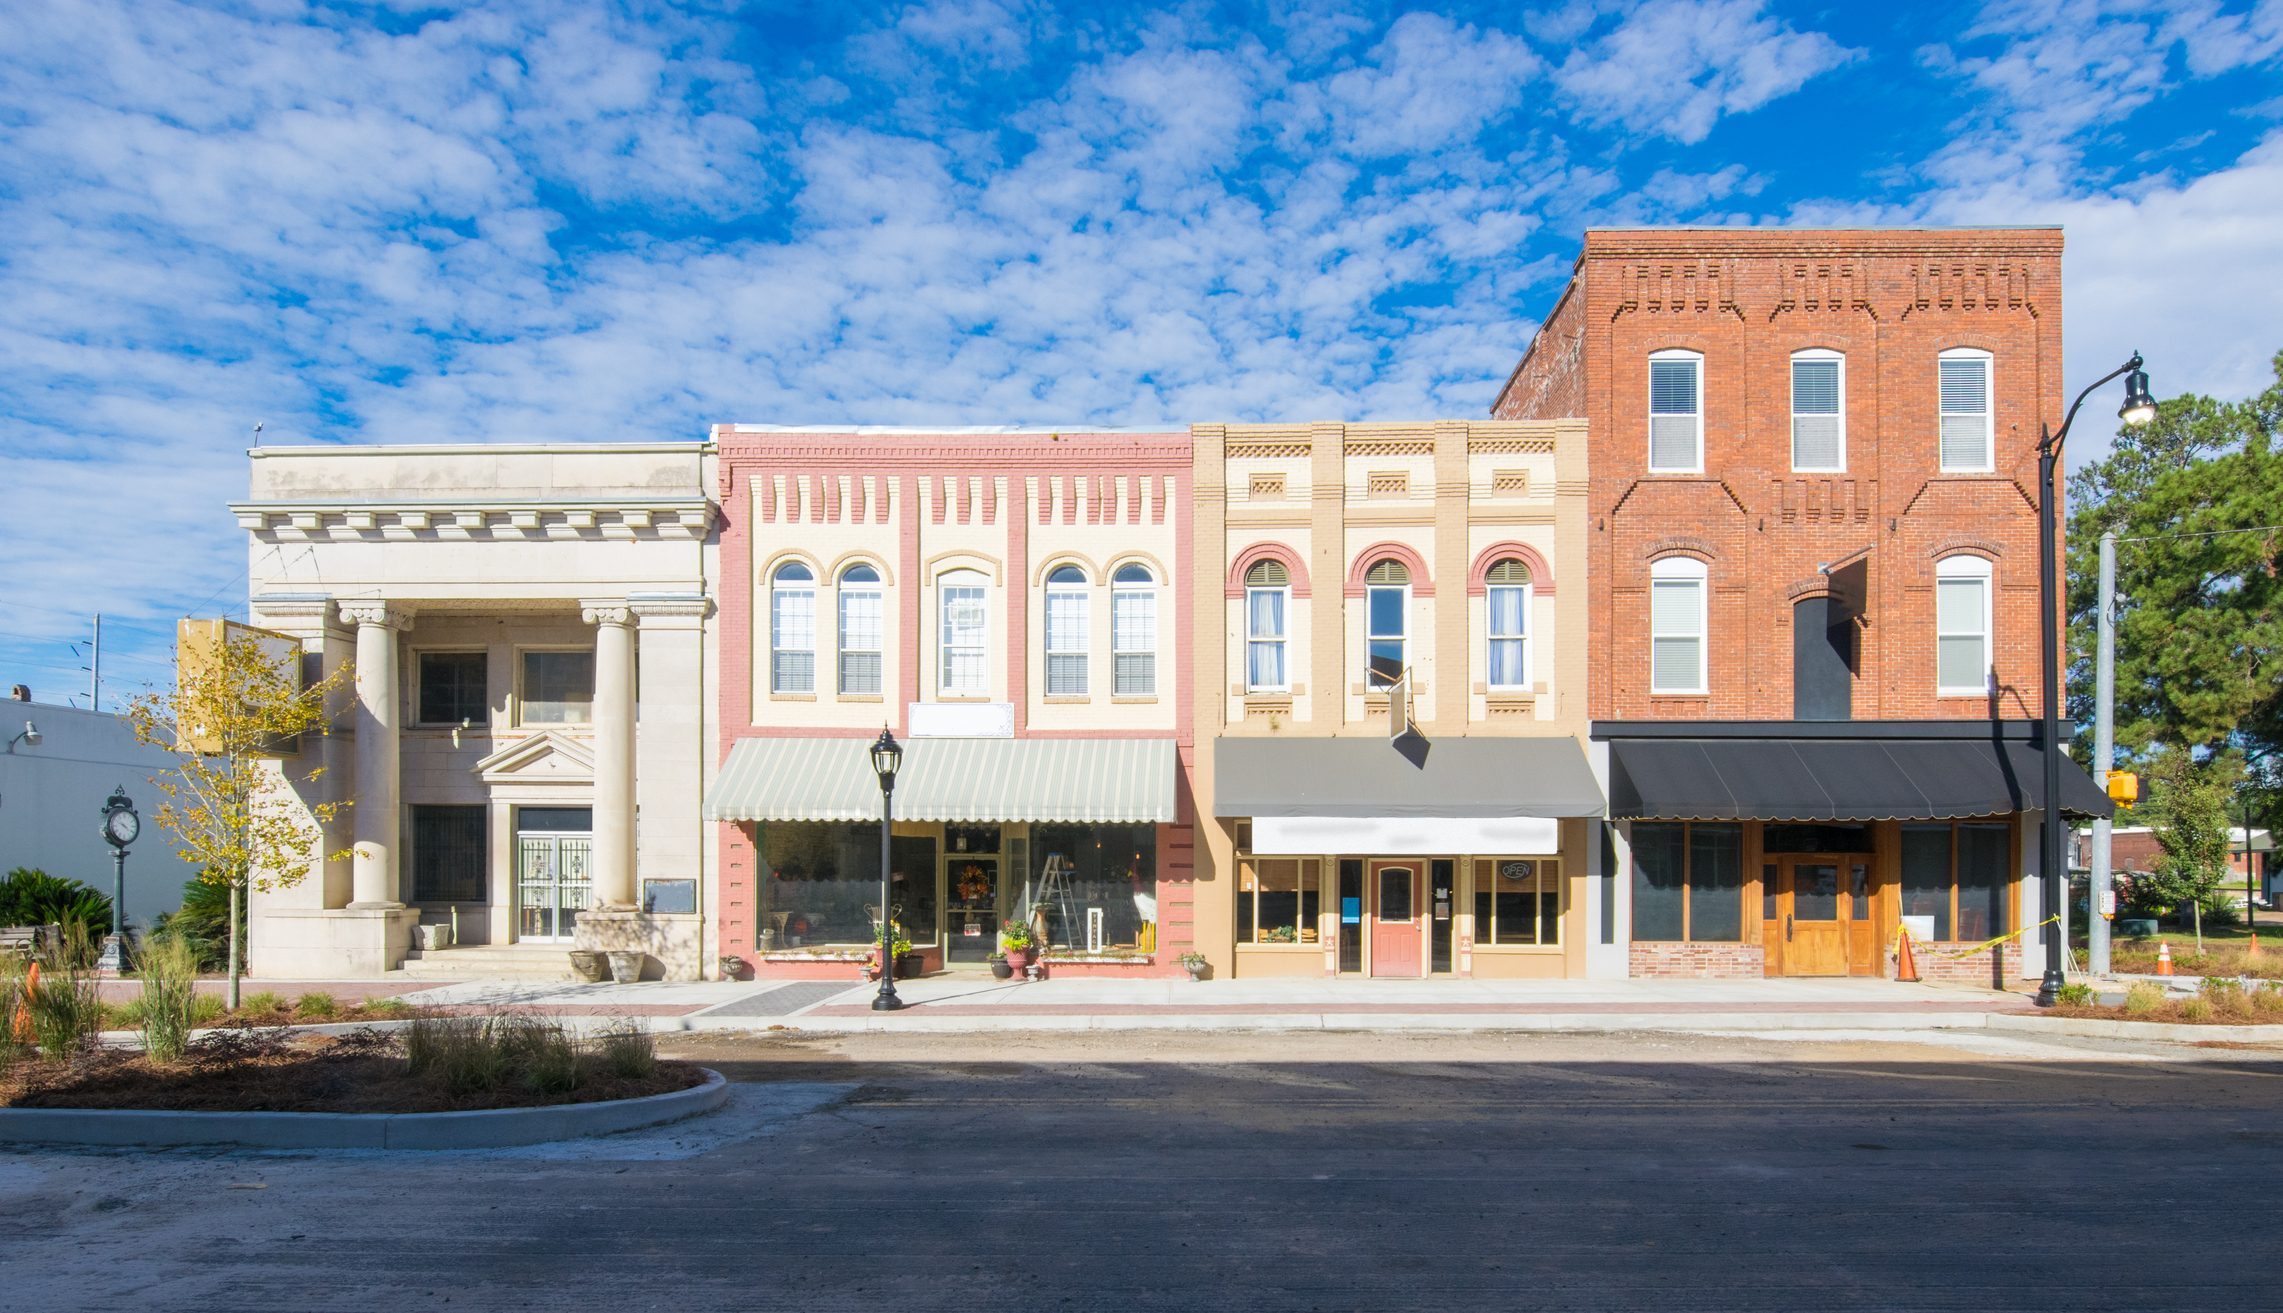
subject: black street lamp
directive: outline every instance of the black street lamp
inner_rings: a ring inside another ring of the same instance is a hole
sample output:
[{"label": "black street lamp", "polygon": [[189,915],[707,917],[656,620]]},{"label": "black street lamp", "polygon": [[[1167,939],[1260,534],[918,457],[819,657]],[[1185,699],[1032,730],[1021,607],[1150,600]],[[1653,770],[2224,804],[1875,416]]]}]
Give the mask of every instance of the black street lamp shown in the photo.
[{"label": "black street lamp", "polygon": [[900,1010],[904,1005],[894,989],[893,912],[891,901],[892,793],[904,750],[885,727],[881,735],[870,748],[871,763],[878,779],[882,796],[880,913],[876,930],[880,967],[880,989],[870,1006],[873,1011]]},{"label": "black street lamp", "polygon": [[116,788],[103,807],[102,835],[113,851],[115,871],[111,932],[104,941],[97,967],[98,974],[114,976],[124,974],[129,965],[123,922],[124,888],[124,864],[128,847],[139,837],[140,819],[122,785]]},{"label": "black street lamp", "polygon": [[[2138,351],[2129,360],[2084,389],[2070,406],[2058,431],[2046,428],[2039,446],[2038,504],[2039,508],[2043,711],[2043,788],[2041,902],[2048,916],[2058,915],[2065,897],[2064,831],[2060,815],[2060,694],[2063,675],[2060,661],[2056,476],[2062,447],[2078,410],[2093,391],[2122,375],[2127,379],[2127,396],[2117,412],[2122,422],[2139,427],[2152,421],[2158,413]],[[2064,983],[2062,922],[2056,922],[2046,938],[2046,966],[2035,1002],[2040,1007],[2056,1006]]]}]

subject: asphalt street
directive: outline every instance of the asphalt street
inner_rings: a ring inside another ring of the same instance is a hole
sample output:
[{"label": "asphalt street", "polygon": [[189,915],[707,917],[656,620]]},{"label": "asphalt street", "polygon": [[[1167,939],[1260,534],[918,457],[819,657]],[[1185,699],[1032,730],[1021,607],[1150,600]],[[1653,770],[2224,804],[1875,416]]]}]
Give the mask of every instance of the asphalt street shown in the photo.
[{"label": "asphalt street", "polygon": [[567,1309],[938,1310],[1846,1309],[2243,1310],[2283,1306],[2264,1254],[2283,1136],[2283,1060],[2254,1050],[1978,1052],[1955,1044],[1666,1036],[1119,1035],[1022,1038],[686,1039],[683,1048],[743,1082],[732,1108],[698,1123],[595,1142],[488,1153],[19,1152],[0,1155],[0,1308],[29,1310]]}]

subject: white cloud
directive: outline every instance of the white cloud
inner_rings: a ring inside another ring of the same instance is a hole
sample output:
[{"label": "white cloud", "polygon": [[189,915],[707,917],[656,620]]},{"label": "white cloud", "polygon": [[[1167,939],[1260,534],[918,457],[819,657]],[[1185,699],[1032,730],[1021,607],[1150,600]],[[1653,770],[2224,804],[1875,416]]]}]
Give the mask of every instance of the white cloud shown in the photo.
[{"label": "white cloud", "polygon": [[[1858,56],[1824,34],[1799,31],[1766,13],[1764,0],[1651,0],[1627,9],[1615,27],[1567,55],[1552,76],[1584,121],[1662,134],[1688,145],[1704,140],[1722,115],[1750,112],[1795,91],[1814,78]],[[1551,30],[1576,32],[1574,6]]]}]

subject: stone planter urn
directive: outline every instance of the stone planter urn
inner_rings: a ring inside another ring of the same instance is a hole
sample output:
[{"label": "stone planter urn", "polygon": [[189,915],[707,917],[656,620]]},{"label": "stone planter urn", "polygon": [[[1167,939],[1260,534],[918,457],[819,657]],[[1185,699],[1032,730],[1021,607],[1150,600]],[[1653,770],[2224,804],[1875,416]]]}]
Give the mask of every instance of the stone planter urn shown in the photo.
[{"label": "stone planter urn", "polygon": [[633,983],[639,981],[643,970],[645,954],[638,950],[610,950],[607,955],[611,977],[617,983]]},{"label": "stone planter urn", "polygon": [[1034,950],[1028,948],[1020,949],[1008,948],[1004,959],[1009,971],[1010,976],[1025,972],[1032,960]]},{"label": "stone planter urn", "polygon": [[1015,971],[1004,956],[995,956],[990,959],[990,967],[993,977],[1002,980],[1010,979]]},{"label": "stone planter urn", "polygon": [[570,950],[569,955],[572,972],[583,981],[595,984],[605,979],[610,969],[603,953],[591,950]]}]

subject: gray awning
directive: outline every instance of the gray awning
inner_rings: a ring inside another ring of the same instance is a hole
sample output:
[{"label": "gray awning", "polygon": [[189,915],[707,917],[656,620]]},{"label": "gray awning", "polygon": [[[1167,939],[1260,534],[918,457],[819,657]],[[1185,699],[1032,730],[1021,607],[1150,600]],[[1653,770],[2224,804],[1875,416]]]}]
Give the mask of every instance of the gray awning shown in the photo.
[{"label": "gray awning", "polygon": [[[1612,739],[1609,813],[1613,818],[1794,821],[1947,820],[2041,810],[2043,762],[2039,745],[2015,740],[1859,738]],[[2114,808],[2082,766],[2063,758],[2061,806],[2066,815],[2108,816]]]},{"label": "gray awning", "polygon": [[1218,738],[1214,743],[1215,814],[1234,817],[1581,817],[1602,815],[1605,802],[1575,738],[1486,737],[1409,740],[1400,748],[1383,738],[1243,738]]},{"label": "gray awning", "polygon": [[[1173,822],[1179,769],[1173,741],[1137,739],[918,739],[908,740],[894,795],[897,820],[964,822]],[[744,738],[737,741],[704,804],[705,819],[724,821],[877,821],[881,811],[880,791],[868,757],[871,738],[810,738]]]}]

